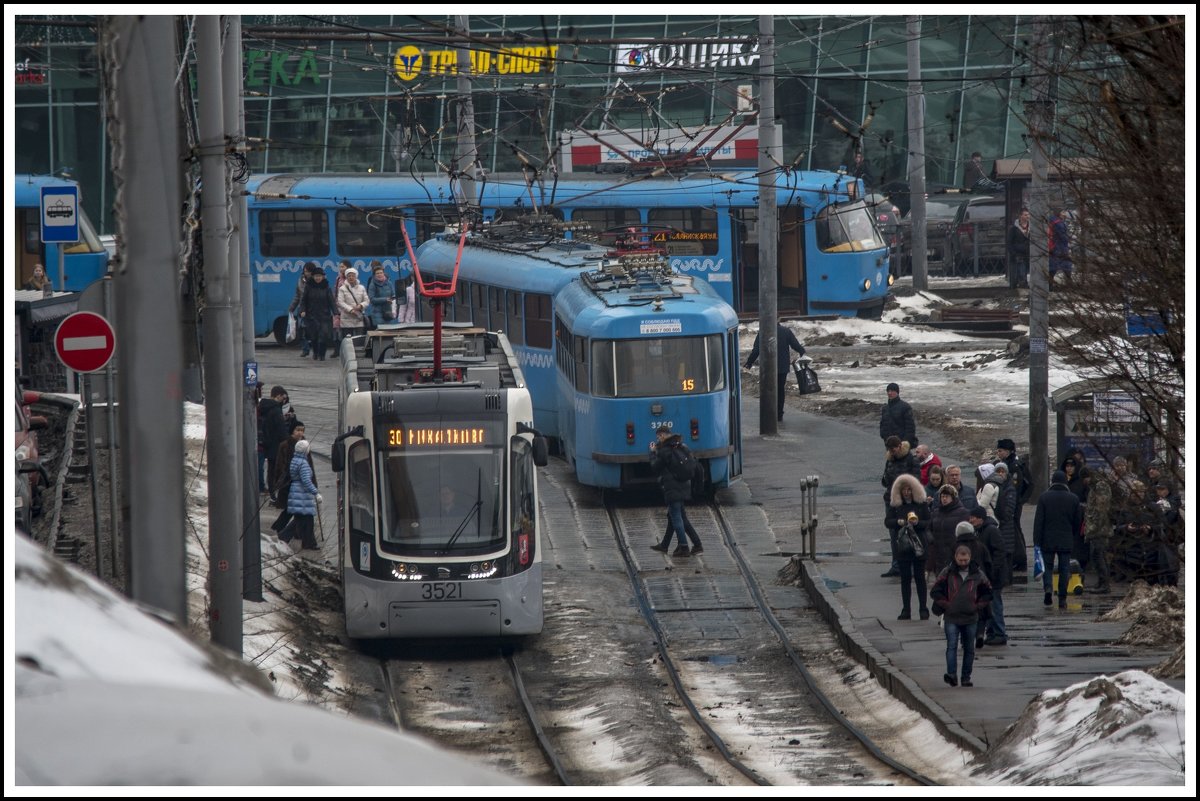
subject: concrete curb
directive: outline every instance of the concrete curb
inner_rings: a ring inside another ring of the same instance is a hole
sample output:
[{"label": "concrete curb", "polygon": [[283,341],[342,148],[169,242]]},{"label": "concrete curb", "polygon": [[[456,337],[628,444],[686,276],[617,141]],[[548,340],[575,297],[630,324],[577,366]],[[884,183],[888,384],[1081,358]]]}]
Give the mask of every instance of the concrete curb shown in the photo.
[{"label": "concrete curb", "polygon": [[852,620],[828,588],[818,565],[793,556],[792,560],[807,592],[817,610],[834,631],[839,643],[852,657],[861,662],[882,686],[893,696],[931,721],[945,737],[965,749],[981,755],[988,749],[985,743],[968,732],[939,705],[928,696],[915,681],[897,669],[888,658],[875,649],[857,629]]},{"label": "concrete curb", "polygon": [[53,540],[44,544],[52,549],[59,532],[66,479],[73,461],[75,431],[81,406],[79,399],[52,393],[42,393],[38,402],[58,405],[70,408],[64,427],[63,454],[54,480],[50,521],[48,529],[48,539]]}]

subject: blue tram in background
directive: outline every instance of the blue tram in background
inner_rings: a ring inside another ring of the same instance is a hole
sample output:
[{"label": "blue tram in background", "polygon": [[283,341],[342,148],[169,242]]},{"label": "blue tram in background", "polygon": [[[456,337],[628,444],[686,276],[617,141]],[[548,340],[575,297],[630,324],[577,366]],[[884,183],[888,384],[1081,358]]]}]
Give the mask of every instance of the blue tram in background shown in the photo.
[{"label": "blue tram in background", "polygon": [[623,489],[651,481],[647,451],[660,424],[676,430],[706,468],[706,491],[728,485],[741,474],[740,393],[736,312],[703,280],[671,271],[665,255],[651,248],[626,253],[596,244],[550,236],[546,216],[490,225],[484,232],[469,234],[459,262],[458,235],[448,234],[427,240],[415,254],[425,280],[449,281],[458,261],[457,293],[445,312],[450,319],[505,332],[524,372],[532,396],[536,429],[554,440],[584,485]]},{"label": "blue tram in background", "polygon": [[[411,272],[399,226],[403,225],[416,245],[461,219],[454,186],[446,176],[339,174],[254,176],[247,185],[256,335],[274,334],[282,344],[287,312],[304,262],[312,260],[333,271],[343,259],[362,270],[378,259],[394,280]],[[494,175],[476,184],[484,220],[509,221],[530,214],[549,214],[565,222],[583,222],[600,231],[635,225],[649,226],[675,272],[704,280],[739,313],[752,315],[758,310],[758,181],[750,172],[690,175],[682,178],[570,175],[530,187],[520,175]],[[778,214],[778,302],[780,311],[806,315],[831,314],[879,319],[891,281],[886,244],[862,196],[861,182],[838,173],[811,171],[782,173],[776,177]]]}]

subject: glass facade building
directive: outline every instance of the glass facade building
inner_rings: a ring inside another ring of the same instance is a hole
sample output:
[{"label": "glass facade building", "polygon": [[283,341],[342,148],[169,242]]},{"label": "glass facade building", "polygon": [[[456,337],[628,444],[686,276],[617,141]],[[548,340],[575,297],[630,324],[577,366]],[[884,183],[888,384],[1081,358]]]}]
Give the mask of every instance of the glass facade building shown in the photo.
[{"label": "glass facade building", "polygon": [[[464,44],[472,67],[472,100],[478,155],[482,166],[493,172],[563,164],[564,132],[625,130],[629,153],[647,152],[682,130],[726,126],[754,132],[753,103],[758,94],[760,47],[757,16],[471,16],[467,38],[456,35],[453,16],[344,16],[329,17],[243,16],[246,133],[254,140],[248,162],[253,172],[437,171],[454,162],[460,109],[457,47]],[[832,170],[848,163],[854,146],[862,146],[877,185],[907,178],[907,32],[903,17],[775,16],[776,107],[784,164]],[[925,16],[920,33],[927,182],[957,186],[972,151],[981,151],[986,161],[1025,155],[1024,124],[1019,118],[1029,18],[1009,16]],[[19,172],[48,173],[66,170],[83,186],[85,209],[103,232],[113,229],[107,135],[97,51],[97,17],[16,17],[15,165]],[[180,17],[178,41],[194,64],[190,18]],[[594,168],[575,158],[575,170]]]}]

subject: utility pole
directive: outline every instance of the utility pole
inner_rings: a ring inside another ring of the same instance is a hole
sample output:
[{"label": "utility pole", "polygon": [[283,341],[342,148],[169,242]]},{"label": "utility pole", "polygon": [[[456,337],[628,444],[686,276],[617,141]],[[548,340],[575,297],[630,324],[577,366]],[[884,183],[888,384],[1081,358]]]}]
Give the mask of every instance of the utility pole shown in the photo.
[{"label": "utility pole", "polygon": [[470,50],[467,45],[469,41],[469,16],[459,14],[456,18],[456,26],[461,37],[461,44],[457,49],[457,83],[458,107],[456,151],[453,169],[460,182],[462,194],[463,210],[476,204],[475,180],[477,171],[478,155],[475,141]]},{"label": "utility pole", "polygon": [[[230,283],[239,290],[234,307],[235,318],[240,306],[240,343],[243,369],[242,406],[239,428],[241,447],[242,518],[243,598],[250,601],[262,601],[261,543],[259,509],[256,406],[254,397],[257,374],[255,353],[252,284],[249,269],[246,198],[240,183],[230,179],[230,206],[234,223],[228,251],[230,271],[237,278]],[[226,33],[222,58],[224,127],[231,152],[244,154],[245,120],[242,86],[241,16],[234,14],[225,17]]]},{"label": "utility pole", "polygon": [[921,78],[920,44],[921,40],[921,20],[919,16],[908,16],[906,25],[908,94],[907,102],[909,157],[908,161],[910,194],[911,248],[910,254],[913,290],[923,291],[928,289],[924,124],[925,112],[925,100]]},{"label": "utility pole", "polygon": [[207,299],[203,322],[208,470],[210,626],[213,641],[240,657],[242,650],[242,577],[240,479],[237,426],[241,403],[237,390],[240,348],[235,348],[232,297],[233,277],[229,266],[225,153],[221,72],[220,18],[212,14],[196,17],[196,54],[199,100],[199,151],[202,179],[202,233]]},{"label": "utility pole", "polygon": [[775,45],[773,15],[760,15],[759,20],[760,42],[760,92],[758,129],[759,143],[758,168],[759,172],[758,237],[759,261],[759,325],[760,435],[774,435],[778,430],[777,350],[778,346],[778,220],[776,182],[779,155],[776,143],[774,70],[774,49]]},{"label": "utility pole", "polygon": [[178,272],[180,160],[176,136],[178,103],[173,84],[174,70],[162,68],[177,62],[172,16],[104,16],[100,31],[100,59],[104,63],[112,139],[111,167],[117,179],[118,230],[125,249],[114,279],[118,352],[119,414],[122,509],[120,524],[127,544],[128,586],[131,599],[155,609],[179,626],[186,626],[183,442],[183,410],[181,392],[182,345],[179,319]]},{"label": "utility pole", "polygon": [[1030,354],[1028,387],[1029,435],[1030,447],[1027,458],[1033,483],[1034,498],[1048,487],[1048,302],[1049,284],[1047,247],[1035,243],[1045,243],[1048,220],[1047,192],[1048,162],[1046,148],[1053,122],[1054,106],[1050,91],[1049,58],[1049,17],[1036,17],[1034,25],[1034,54],[1030,101],[1025,104],[1030,138],[1033,143],[1030,192],[1030,239],[1034,244],[1030,249],[1029,296],[1030,300],[1029,345]]}]

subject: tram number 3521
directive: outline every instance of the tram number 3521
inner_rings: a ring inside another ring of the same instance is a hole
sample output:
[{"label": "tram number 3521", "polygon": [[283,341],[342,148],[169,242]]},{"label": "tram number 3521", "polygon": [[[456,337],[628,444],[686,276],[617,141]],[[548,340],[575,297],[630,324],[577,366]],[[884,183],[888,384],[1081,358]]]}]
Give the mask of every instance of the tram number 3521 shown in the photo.
[{"label": "tram number 3521", "polygon": [[424,600],[432,600],[436,601],[445,600],[462,599],[463,595],[461,582],[435,582],[433,583],[423,583],[421,598]]}]

